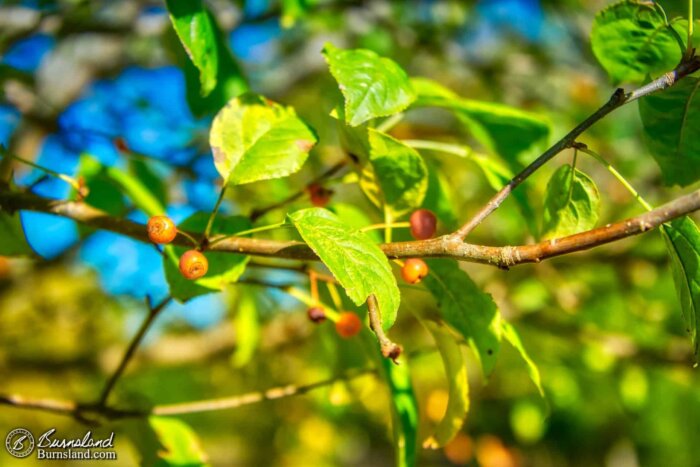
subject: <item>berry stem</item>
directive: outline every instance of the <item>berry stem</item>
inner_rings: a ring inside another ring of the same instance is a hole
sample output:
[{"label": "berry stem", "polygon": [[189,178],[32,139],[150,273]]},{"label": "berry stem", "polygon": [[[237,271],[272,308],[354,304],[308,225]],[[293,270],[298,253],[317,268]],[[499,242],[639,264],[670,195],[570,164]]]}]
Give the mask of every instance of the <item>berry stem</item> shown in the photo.
[{"label": "berry stem", "polygon": [[199,246],[199,242],[191,235],[183,230],[177,229],[178,234],[179,234],[188,239],[193,245],[193,246],[197,247]]},{"label": "berry stem", "polygon": [[209,218],[203,235],[202,242],[203,243],[205,239],[208,239],[212,229],[214,221],[222,203],[227,187],[227,183],[224,183],[221,188],[220,192],[213,210]]},{"label": "berry stem", "polygon": [[385,203],[384,208],[384,218],[385,240],[386,243],[391,243],[392,239],[392,233],[393,217],[391,211]]},{"label": "berry stem", "polygon": [[592,157],[606,168],[627,190],[648,212],[654,209],[618,171],[601,156],[594,151],[589,149],[586,145],[580,143],[576,143],[576,149]]},{"label": "berry stem", "polygon": [[254,228],[238,232],[232,235],[227,235],[218,237],[211,241],[208,245],[210,247],[217,244],[226,239],[236,237],[240,237],[242,236],[265,231],[272,230],[283,227],[290,227],[292,226],[285,223],[287,222],[283,221],[282,222]]},{"label": "berry stem", "polygon": [[364,232],[368,231],[390,227],[388,228],[410,228],[410,222],[397,222],[389,225],[384,223],[373,224],[362,228],[359,230]]}]

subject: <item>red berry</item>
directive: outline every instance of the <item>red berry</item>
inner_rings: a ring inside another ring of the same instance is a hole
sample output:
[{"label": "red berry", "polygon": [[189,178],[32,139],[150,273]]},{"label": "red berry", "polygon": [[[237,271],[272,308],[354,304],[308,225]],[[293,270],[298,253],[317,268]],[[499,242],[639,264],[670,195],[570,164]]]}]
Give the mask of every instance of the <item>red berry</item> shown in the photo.
[{"label": "red berry", "polygon": [[411,258],[406,260],[401,270],[401,275],[404,281],[410,284],[417,284],[428,274],[429,270],[428,265],[421,259],[415,258]]},{"label": "red berry", "polygon": [[168,216],[154,216],[149,219],[147,226],[147,230],[149,238],[153,243],[162,244],[168,244],[177,236],[177,229],[173,221]]},{"label": "red berry", "polygon": [[328,204],[333,193],[333,191],[322,186],[316,183],[312,183],[307,187],[312,205],[319,207],[324,207]]},{"label": "red berry", "polygon": [[115,148],[116,147],[119,151],[123,152],[127,152],[129,149],[124,138],[120,137],[118,137],[114,139]]},{"label": "red berry", "polygon": [[430,238],[435,235],[437,224],[437,220],[434,214],[430,210],[424,209],[420,209],[413,212],[409,219],[411,235],[418,240],[422,240]]},{"label": "red berry", "polygon": [[307,315],[310,320],[315,323],[323,323],[326,319],[326,315],[324,310],[320,307],[312,307],[307,310]]},{"label": "red berry", "polygon": [[335,326],[337,333],[343,338],[347,339],[352,337],[359,333],[362,328],[362,323],[359,317],[355,313],[349,312],[341,312]]},{"label": "red berry", "polygon": [[186,279],[193,280],[200,278],[206,274],[208,269],[208,262],[205,256],[200,251],[194,250],[189,250],[180,257],[179,265],[179,269],[181,273]]}]

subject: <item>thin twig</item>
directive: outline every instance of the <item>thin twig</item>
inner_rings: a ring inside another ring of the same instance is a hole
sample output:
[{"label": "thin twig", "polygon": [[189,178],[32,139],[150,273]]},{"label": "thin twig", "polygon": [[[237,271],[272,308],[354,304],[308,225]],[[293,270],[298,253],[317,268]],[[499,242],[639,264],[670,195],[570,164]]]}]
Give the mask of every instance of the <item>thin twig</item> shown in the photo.
[{"label": "thin twig", "polygon": [[462,240],[487,217],[501,205],[514,189],[556,155],[573,144],[578,136],[611,112],[624,105],[652,93],[668,88],[685,76],[700,69],[700,61],[697,57],[681,64],[673,71],[668,73],[644,86],[627,94],[620,88],[615,91],[607,102],[536,159],[512,179],[481,208],[475,215],[451,236]]},{"label": "thin twig", "polygon": [[52,399],[34,399],[18,395],[0,395],[0,405],[5,405],[17,408],[35,410],[73,417],[82,422],[89,423],[93,417],[100,417],[108,420],[155,415],[167,416],[232,409],[269,400],[274,400],[304,394],[323,387],[329,386],[340,381],[348,381],[377,372],[372,368],[364,368],[349,371],[337,376],[305,385],[290,385],[229,397],[166,405],[156,405],[151,410],[123,409],[97,404],[88,404],[82,405],[72,401]]},{"label": "thin twig", "polygon": [[250,216],[251,221],[253,222],[269,212],[282,207],[297,200],[306,194],[307,192],[306,188],[310,185],[320,182],[334,175],[341,169],[347,165],[347,161],[343,160],[335,164],[324,172],[313,179],[301,190],[293,194],[282,200],[265,207],[253,210]]},{"label": "thin twig", "polygon": [[146,333],[158,315],[173,298],[169,296],[165,298],[154,307],[149,306],[149,312],[136,334],[130,343],[117,368],[109,379],[101,393],[97,403],[98,406],[104,406],[106,403],[112,390],[123,373]]},{"label": "thin twig", "polygon": [[397,359],[403,350],[401,346],[390,340],[383,330],[380,308],[377,301],[376,296],[373,294],[367,298],[367,303],[371,329],[375,334],[379,342],[382,354],[384,357],[389,358],[397,365]]},{"label": "thin twig", "polygon": [[150,412],[154,415],[178,415],[232,409],[268,400],[274,400],[307,393],[316,389],[334,384],[339,381],[351,380],[369,374],[375,373],[374,369],[367,368],[351,371],[344,374],[306,385],[290,385],[231,397],[176,404],[156,406]]}]

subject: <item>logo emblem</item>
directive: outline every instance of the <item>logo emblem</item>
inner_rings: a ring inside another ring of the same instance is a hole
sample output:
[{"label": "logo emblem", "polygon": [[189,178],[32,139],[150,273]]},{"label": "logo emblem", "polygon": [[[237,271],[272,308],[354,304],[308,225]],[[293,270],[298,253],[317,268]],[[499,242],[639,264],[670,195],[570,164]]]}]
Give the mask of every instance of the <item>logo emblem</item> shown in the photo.
[{"label": "logo emblem", "polygon": [[24,458],[30,455],[34,451],[35,443],[32,433],[23,428],[16,428],[7,435],[5,442],[5,446],[8,452],[13,456],[17,458]]}]

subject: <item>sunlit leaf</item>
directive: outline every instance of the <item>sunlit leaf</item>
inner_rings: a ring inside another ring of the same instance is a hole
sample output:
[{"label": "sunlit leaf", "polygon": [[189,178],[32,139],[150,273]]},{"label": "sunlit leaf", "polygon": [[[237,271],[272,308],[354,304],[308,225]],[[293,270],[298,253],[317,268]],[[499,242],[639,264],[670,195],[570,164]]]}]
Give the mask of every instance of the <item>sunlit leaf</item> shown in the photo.
[{"label": "sunlit leaf", "polygon": [[152,416],[145,420],[141,420],[129,422],[124,425],[129,436],[138,451],[141,458],[140,464],[144,466],[161,467],[173,467],[177,466],[200,467],[209,465],[207,455],[204,451],[197,435],[190,426],[180,420],[173,418]]},{"label": "sunlit leaf", "polygon": [[659,2],[627,0],[612,5],[599,12],[594,19],[591,35],[591,42],[594,54],[603,67],[607,71],[614,83],[626,82],[642,82],[648,74],[654,75],[671,70],[680,62],[682,51],[681,44],[685,35],[685,23],[676,22],[672,25],[668,23]]},{"label": "sunlit leaf", "polygon": [[212,19],[208,14],[201,0],[165,0],[175,30],[191,61],[200,70],[201,94],[207,96],[215,87],[217,83],[218,65],[218,55],[216,33],[212,25]]},{"label": "sunlit leaf", "polygon": [[598,190],[592,179],[578,169],[573,170],[570,165],[563,165],[553,174],[547,186],[544,208],[543,229],[543,238],[556,238],[573,234],[593,228],[598,220],[600,203],[600,198]]},{"label": "sunlit leaf", "polygon": [[344,113],[346,123],[351,126],[356,126],[374,118],[395,114],[407,108],[415,99],[415,95],[405,71],[392,60],[378,56],[375,52],[365,49],[343,50],[335,47],[330,43],[325,45],[323,53],[329,65],[331,73],[337,82],[345,100]]},{"label": "sunlit leaf", "polygon": [[460,345],[451,332],[432,321],[424,321],[431,333],[442,358],[449,389],[449,397],[445,414],[435,429],[434,433],[422,443],[424,448],[436,449],[442,447],[454,438],[463,425],[469,409],[469,391],[467,370]]},{"label": "sunlit leaf", "polygon": [[511,324],[504,320],[501,322],[502,328],[502,332],[504,339],[516,349],[527,366],[528,375],[539,391],[540,395],[544,396],[544,392],[542,387],[540,374],[538,368],[527,352],[523,345],[518,332]]},{"label": "sunlit leaf", "polygon": [[441,317],[452,327],[461,334],[469,344],[479,360],[485,375],[489,375],[494,368],[500,348],[501,335],[500,314],[491,296],[481,291],[465,271],[461,269],[456,261],[444,259],[425,260],[431,272],[422,280],[437,301]]},{"label": "sunlit leaf", "polygon": [[260,180],[284,177],[298,171],[302,167],[317,139],[312,130],[297,116],[292,108],[282,106],[257,95],[247,94],[231,100],[217,115],[212,125],[210,136],[210,141],[217,170],[227,183],[235,185],[248,183]]},{"label": "sunlit leaf", "polygon": [[[197,296],[222,290],[228,285],[236,282],[245,269],[249,257],[244,255],[205,251],[204,255],[208,262],[208,273],[203,277],[196,280],[189,280],[183,277],[179,270],[179,258],[190,248],[171,245],[165,246],[163,259],[166,277],[170,287],[170,291],[173,298],[179,301],[185,301]],[[221,234],[230,235],[250,228],[250,222],[247,218],[240,216],[227,217],[218,215],[211,230],[213,235]],[[194,214],[177,226],[181,229],[190,232],[203,233],[209,218],[209,213],[200,212]]]},{"label": "sunlit leaf", "polygon": [[344,288],[349,298],[358,306],[363,304],[371,293],[376,295],[385,329],[389,329],[395,321],[400,299],[399,290],[388,260],[379,247],[373,243],[367,233],[353,229],[341,222],[337,216],[328,210],[319,208],[311,208],[293,212],[289,217],[303,239],[320,258]]},{"label": "sunlit leaf", "polygon": [[392,212],[394,217],[398,217],[420,206],[425,196],[428,185],[428,175],[427,168],[422,158],[415,150],[386,134],[369,128],[370,160],[373,168],[375,178],[381,188],[384,203]]},{"label": "sunlit leaf", "polygon": [[693,77],[686,77],[667,90],[640,99],[639,108],[644,130],[645,141],[661,169],[664,181],[668,185],[676,184],[686,186],[700,179],[700,97],[697,91],[700,86],[700,79]]},{"label": "sunlit leaf", "polygon": [[699,353],[700,321],[700,232],[694,221],[688,217],[683,217],[661,227],[661,232],[666,244],[671,260],[671,264],[674,281],[686,330],[691,338],[696,361]]}]

